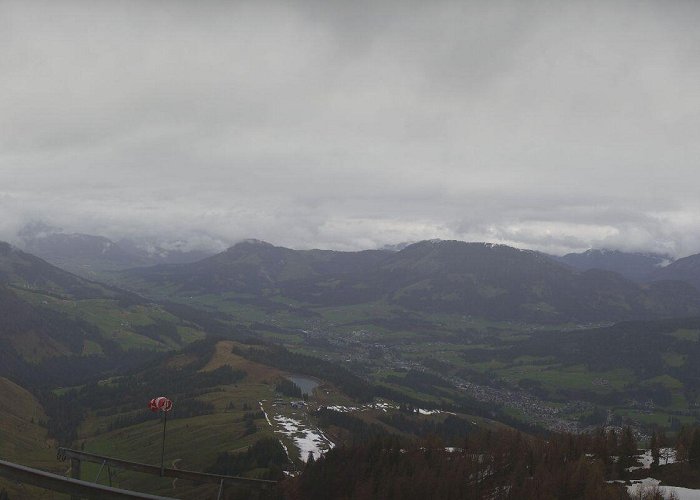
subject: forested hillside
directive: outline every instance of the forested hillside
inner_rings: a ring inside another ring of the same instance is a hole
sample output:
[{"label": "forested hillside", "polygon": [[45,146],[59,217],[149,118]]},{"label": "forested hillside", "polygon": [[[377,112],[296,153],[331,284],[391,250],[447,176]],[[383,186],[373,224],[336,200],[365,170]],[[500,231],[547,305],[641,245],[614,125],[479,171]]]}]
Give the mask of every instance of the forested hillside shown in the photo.
[{"label": "forested hillside", "polygon": [[179,299],[230,293],[238,294],[241,301],[257,300],[261,305],[267,300],[292,301],[308,307],[348,306],[381,301],[424,313],[455,313],[502,320],[515,320],[550,323],[614,321],[618,320],[692,315],[700,313],[700,291],[683,282],[662,282],[641,286],[610,271],[594,270],[578,272],[541,254],[500,245],[451,241],[426,241],[410,245],[399,251],[332,252],[315,250],[299,251],[273,246],[264,242],[250,241],[238,244],[223,253],[196,263],[130,270],[121,276],[119,283],[144,293]]}]

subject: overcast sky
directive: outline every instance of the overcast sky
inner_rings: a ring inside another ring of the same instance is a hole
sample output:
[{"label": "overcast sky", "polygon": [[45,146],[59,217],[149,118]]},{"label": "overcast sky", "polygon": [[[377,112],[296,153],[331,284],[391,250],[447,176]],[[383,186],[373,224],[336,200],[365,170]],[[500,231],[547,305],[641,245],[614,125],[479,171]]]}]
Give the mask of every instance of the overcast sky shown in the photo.
[{"label": "overcast sky", "polygon": [[499,242],[558,253],[596,247],[668,252],[677,256],[700,252],[700,19],[700,3],[691,1],[419,2],[358,1],[242,2],[12,1],[0,0],[0,238],[13,241],[22,224],[40,220],[70,232],[187,240],[192,246],[221,248],[242,238],[257,238],[296,248],[360,249],[432,237]]}]

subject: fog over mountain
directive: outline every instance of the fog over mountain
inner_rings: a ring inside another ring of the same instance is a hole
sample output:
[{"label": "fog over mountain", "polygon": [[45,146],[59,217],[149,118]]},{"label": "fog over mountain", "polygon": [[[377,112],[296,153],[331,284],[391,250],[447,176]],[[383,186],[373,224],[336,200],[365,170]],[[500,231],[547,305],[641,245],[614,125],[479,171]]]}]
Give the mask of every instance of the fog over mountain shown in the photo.
[{"label": "fog over mountain", "polygon": [[315,1],[269,2],[61,2],[0,0],[0,239],[18,243],[18,233],[27,223],[41,221],[70,233],[176,242],[185,250],[220,250],[243,238],[257,238],[294,248],[362,249],[434,238],[497,242],[561,255],[593,248],[666,254],[676,258],[700,252],[699,143],[700,5],[692,2],[319,2]]}]

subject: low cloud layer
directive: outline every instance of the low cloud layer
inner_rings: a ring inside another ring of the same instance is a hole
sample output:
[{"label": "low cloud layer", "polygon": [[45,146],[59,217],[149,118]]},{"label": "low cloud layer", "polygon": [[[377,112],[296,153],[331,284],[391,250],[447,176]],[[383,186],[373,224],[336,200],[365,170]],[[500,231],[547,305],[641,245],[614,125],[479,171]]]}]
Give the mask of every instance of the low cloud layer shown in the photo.
[{"label": "low cloud layer", "polygon": [[194,247],[221,248],[242,238],[257,238],[297,248],[359,249],[435,237],[494,241],[558,253],[595,247],[664,252],[679,256],[700,252],[700,168],[700,90],[700,7],[691,2],[183,2],[0,2],[0,239],[12,240],[28,221],[41,220],[69,231],[187,241]]}]

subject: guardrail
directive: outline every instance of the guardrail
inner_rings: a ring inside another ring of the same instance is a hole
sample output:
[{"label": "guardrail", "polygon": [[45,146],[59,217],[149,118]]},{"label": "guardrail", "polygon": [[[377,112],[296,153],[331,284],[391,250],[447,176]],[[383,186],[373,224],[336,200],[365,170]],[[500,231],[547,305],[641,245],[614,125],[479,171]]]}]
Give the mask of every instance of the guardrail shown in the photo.
[{"label": "guardrail", "polygon": [[164,477],[169,477],[201,483],[211,483],[219,485],[219,498],[221,498],[225,486],[231,484],[244,485],[258,489],[263,489],[274,487],[277,483],[276,481],[248,478],[237,476],[230,476],[190,471],[182,469],[162,468],[158,466],[123,460],[60,447],[57,453],[57,459],[64,461],[69,458],[71,462],[71,478],[80,478],[80,468],[83,461],[101,464],[103,469],[104,466],[111,467]]},{"label": "guardrail", "polygon": [[63,476],[40,470],[0,460],[0,476],[4,477],[16,482],[32,485],[37,487],[70,495],[74,498],[82,498],[100,500],[176,500],[171,497],[166,497],[147,494],[101,485]]}]

